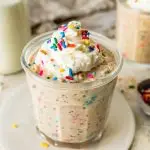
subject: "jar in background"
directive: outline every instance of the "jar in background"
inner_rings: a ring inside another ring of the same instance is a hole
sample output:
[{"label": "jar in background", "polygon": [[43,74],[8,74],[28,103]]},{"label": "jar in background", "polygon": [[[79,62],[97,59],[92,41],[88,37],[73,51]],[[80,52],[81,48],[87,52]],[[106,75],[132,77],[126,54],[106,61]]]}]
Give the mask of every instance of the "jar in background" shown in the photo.
[{"label": "jar in background", "polygon": [[9,74],[14,73],[21,70],[22,68],[20,62],[20,56],[23,48],[30,38],[30,28],[28,19],[27,14],[27,8],[26,0],[5,0],[0,2],[0,73],[3,74]]},{"label": "jar in background", "polygon": [[139,9],[133,8],[132,8],[127,4],[127,0],[117,0],[117,44],[118,48],[122,53],[124,57],[128,59],[139,63],[143,63],[150,64],[150,12],[145,12]]}]

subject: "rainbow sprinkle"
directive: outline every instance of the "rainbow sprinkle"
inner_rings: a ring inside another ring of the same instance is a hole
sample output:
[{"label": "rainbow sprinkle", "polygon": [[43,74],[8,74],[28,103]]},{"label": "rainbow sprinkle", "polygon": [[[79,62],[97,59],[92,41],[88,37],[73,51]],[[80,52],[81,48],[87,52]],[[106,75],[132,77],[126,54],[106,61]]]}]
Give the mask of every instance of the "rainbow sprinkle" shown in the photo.
[{"label": "rainbow sprinkle", "polygon": [[73,48],[77,46],[74,44],[68,44],[68,47]]},{"label": "rainbow sprinkle", "polygon": [[62,25],[57,29],[60,30],[65,31],[67,29],[67,25],[65,24],[63,25]]},{"label": "rainbow sprinkle", "polygon": [[47,79],[51,79],[52,78],[52,74],[51,74],[47,76]]},{"label": "rainbow sprinkle", "polygon": [[40,70],[39,75],[40,76],[44,75],[43,74],[43,70]]},{"label": "rainbow sprinkle", "polygon": [[96,44],[96,46],[100,53],[100,44]]},{"label": "rainbow sprinkle", "polygon": [[53,47],[56,48],[57,48],[57,46],[54,42]]},{"label": "rainbow sprinkle", "polygon": [[73,72],[71,68],[69,68],[69,76],[72,77],[73,77]]},{"label": "rainbow sprinkle", "polygon": [[83,41],[85,45],[89,45],[90,44],[90,40],[88,39],[84,39]]},{"label": "rainbow sprinkle", "polygon": [[49,144],[45,142],[41,142],[40,145],[42,148],[48,148],[49,146]]},{"label": "rainbow sprinkle", "polygon": [[53,62],[55,60],[52,58],[49,60]]},{"label": "rainbow sprinkle", "polygon": [[47,41],[47,43],[48,45],[51,41],[49,38]]},{"label": "rainbow sprinkle", "polygon": [[58,78],[56,76],[52,78],[55,82]]},{"label": "rainbow sprinkle", "polygon": [[52,50],[57,51],[57,47],[54,45],[49,48],[54,49]]},{"label": "rainbow sprinkle", "polygon": [[12,128],[16,129],[16,128],[20,127],[15,123],[13,123],[12,126]]},{"label": "rainbow sprinkle", "polygon": [[96,76],[96,72],[91,73],[95,76]]},{"label": "rainbow sprinkle", "polygon": [[63,39],[65,37],[65,33],[64,32],[60,32],[60,34],[62,37]]},{"label": "rainbow sprinkle", "polygon": [[43,66],[44,64],[43,59],[41,62]]},{"label": "rainbow sprinkle", "polygon": [[94,50],[94,46],[89,46],[88,49],[89,47],[89,52],[95,51]]},{"label": "rainbow sprinkle", "polygon": [[54,37],[54,43],[58,44],[56,43],[58,43],[57,38]]},{"label": "rainbow sprinkle", "polygon": [[97,96],[95,95],[93,95],[89,100],[85,101],[84,105],[82,106],[87,107],[89,105],[90,105],[96,100]]},{"label": "rainbow sprinkle", "polygon": [[61,50],[62,50],[61,44],[59,42],[57,45],[60,51]]},{"label": "rainbow sprinkle", "polygon": [[64,40],[62,40],[62,45],[64,48],[68,48],[67,47]]},{"label": "rainbow sprinkle", "polygon": [[89,34],[88,30],[82,30],[81,32],[82,36],[82,39],[89,39],[90,32]]},{"label": "rainbow sprinkle", "polygon": [[47,52],[45,50],[41,50],[39,51],[45,55],[47,55]]},{"label": "rainbow sprinkle", "polygon": [[75,27],[73,26],[75,25],[71,24],[67,26],[69,27],[67,28],[73,29]]},{"label": "rainbow sprinkle", "polygon": [[65,70],[62,68],[59,69],[60,72],[64,72]]},{"label": "rainbow sprinkle", "polygon": [[66,76],[66,79],[69,80],[73,80],[73,77],[70,76]]},{"label": "rainbow sprinkle", "polygon": [[87,76],[87,78],[91,78],[89,79],[94,78],[94,75],[92,73],[88,73]]}]

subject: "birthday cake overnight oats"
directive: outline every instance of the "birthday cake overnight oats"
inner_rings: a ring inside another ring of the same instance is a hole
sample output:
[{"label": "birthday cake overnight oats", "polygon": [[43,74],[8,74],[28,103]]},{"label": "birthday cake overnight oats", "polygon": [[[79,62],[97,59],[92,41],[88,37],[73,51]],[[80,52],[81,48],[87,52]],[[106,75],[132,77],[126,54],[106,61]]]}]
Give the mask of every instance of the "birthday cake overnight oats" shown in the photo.
[{"label": "birthday cake overnight oats", "polygon": [[117,15],[117,43],[118,49],[122,51],[123,54],[127,59],[141,63],[150,63],[150,1],[148,0],[117,0],[118,4]]},{"label": "birthday cake overnight oats", "polygon": [[40,132],[44,134],[49,139],[55,142],[70,143],[83,143],[98,137],[100,138],[103,132],[109,111],[111,100],[118,74],[122,66],[122,59],[119,54],[112,45],[110,40],[98,34],[94,33],[82,28],[81,23],[76,21],[73,21],[61,26],[56,31],[42,35],[32,40],[24,49],[22,56],[22,64],[25,70],[33,101],[36,124]]}]

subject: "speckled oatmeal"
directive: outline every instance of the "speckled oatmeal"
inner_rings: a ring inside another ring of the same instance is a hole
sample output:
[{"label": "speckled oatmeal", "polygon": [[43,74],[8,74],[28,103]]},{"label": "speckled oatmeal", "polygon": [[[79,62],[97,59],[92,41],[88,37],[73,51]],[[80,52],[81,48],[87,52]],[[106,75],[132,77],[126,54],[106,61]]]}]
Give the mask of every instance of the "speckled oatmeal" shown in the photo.
[{"label": "speckled oatmeal", "polygon": [[116,84],[117,76],[121,68],[121,62],[117,63],[121,55],[116,56],[117,51],[110,50],[93,38],[88,30],[82,28],[81,23],[76,21],[71,22],[62,26],[56,31],[42,44],[38,46],[37,51],[33,53],[28,57],[26,58],[28,70],[25,67],[28,82],[32,96],[35,116],[36,120],[36,124],[40,132],[44,134],[48,138],[56,142],[69,143],[81,143],[89,141],[92,139],[97,137],[103,133],[109,111],[112,95]]}]

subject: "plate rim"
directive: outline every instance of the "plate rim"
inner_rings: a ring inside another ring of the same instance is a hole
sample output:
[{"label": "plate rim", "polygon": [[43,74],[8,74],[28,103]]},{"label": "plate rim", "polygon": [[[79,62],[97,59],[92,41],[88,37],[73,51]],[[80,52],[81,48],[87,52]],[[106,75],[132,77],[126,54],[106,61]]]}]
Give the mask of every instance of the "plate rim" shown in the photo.
[{"label": "plate rim", "polygon": [[114,89],[122,96],[124,100],[122,100],[126,103],[126,107],[128,107],[128,111],[130,111],[130,117],[131,117],[133,121],[132,124],[132,128],[133,132],[131,133],[133,133],[131,137],[130,135],[130,143],[127,149],[128,150],[131,148],[134,141],[136,130],[136,122],[134,113],[130,106],[128,102],[125,98],[125,96],[121,93],[117,87]]}]

